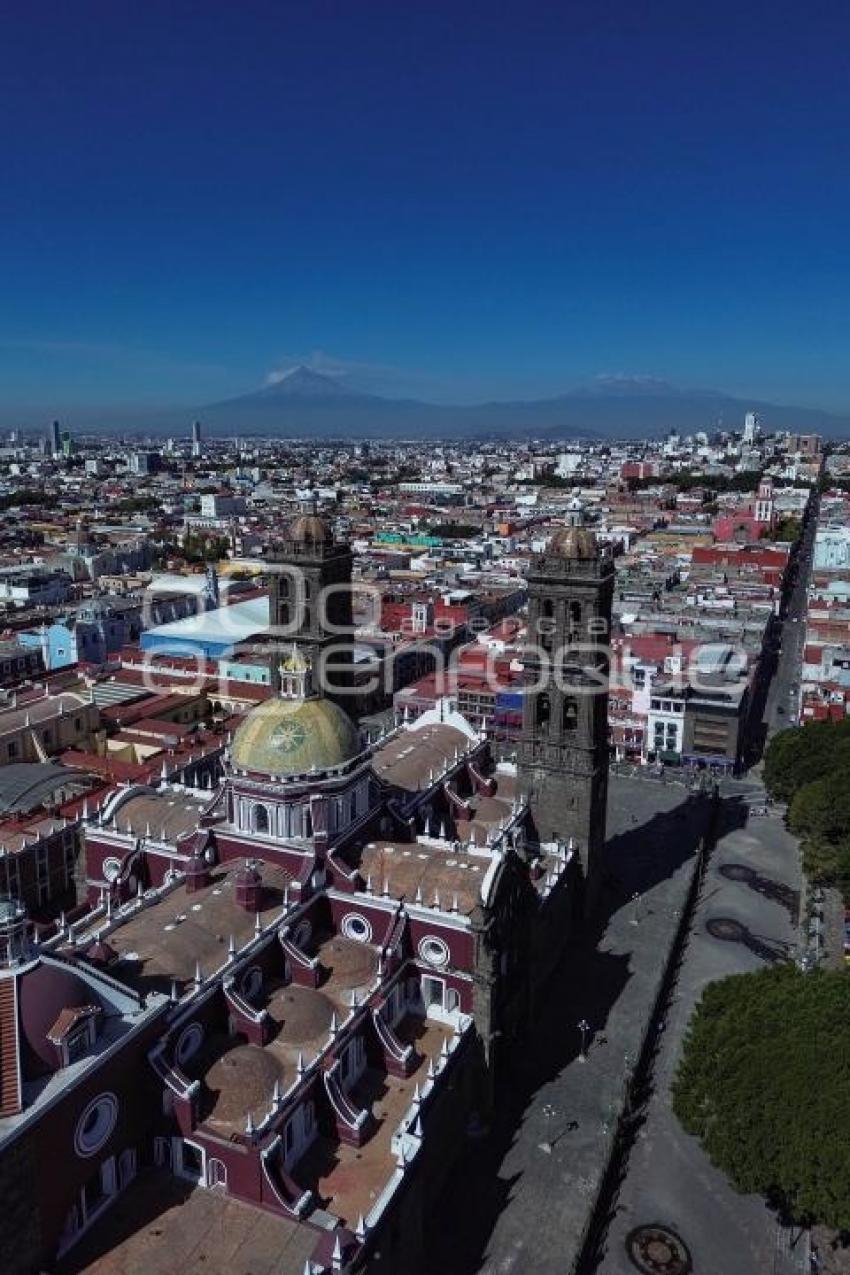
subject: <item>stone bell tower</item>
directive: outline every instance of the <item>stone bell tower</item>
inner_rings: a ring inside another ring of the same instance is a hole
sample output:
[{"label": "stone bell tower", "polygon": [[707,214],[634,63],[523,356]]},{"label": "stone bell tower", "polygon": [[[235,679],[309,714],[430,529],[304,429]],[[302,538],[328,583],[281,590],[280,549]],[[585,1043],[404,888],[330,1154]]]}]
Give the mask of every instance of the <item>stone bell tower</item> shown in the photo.
[{"label": "stone bell tower", "polygon": [[353,681],[353,629],[351,580],[353,559],[349,546],[335,541],[329,523],[313,511],[297,516],[290,525],[283,539],[267,557],[271,564],[270,595],[271,635],[279,649],[279,658],[272,660],[273,680],[279,690],[279,659],[298,651],[310,666],[314,691],[335,701],[351,715],[356,711],[351,692]]},{"label": "stone bell tower", "polygon": [[579,523],[580,514],[573,514],[574,524],[556,532],[545,551],[534,559],[528,579],[529,612],[522,733],[518,753],[520,783],[528,798],[538,841],[570,841],[580,858],[586,887],[585,908],[593,908],[598,887],[605,836],[608,766],[608,652],[615,567],[609,557],[601,555],[595,535]]}]

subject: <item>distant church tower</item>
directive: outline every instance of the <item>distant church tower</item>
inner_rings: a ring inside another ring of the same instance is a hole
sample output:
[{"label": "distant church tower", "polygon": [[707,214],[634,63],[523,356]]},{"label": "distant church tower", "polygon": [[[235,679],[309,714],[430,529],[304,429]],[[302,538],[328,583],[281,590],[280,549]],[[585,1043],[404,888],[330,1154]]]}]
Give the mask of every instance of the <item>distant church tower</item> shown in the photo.
[{"label": "distant church tower", "polygon": [[[520,785],[528,795],[538,841],[571,841],[581,861],[585,884],[585,909],[592,910],[597,895],[605,837],[608,767],[607,718],[608,714],[607,665],[615,566],[609,557],[601,555],[594,533],[580,524],[581,514],[577,509],[571,515],[573,524],[556,532],[545,551],[534,559],[528,579],[529,615],[523,726],[518,756]],[[596,685],[598,693],[587,694]]]},{"label": "distant church tower", "polygon": [[[335,542],[329,523],[315,512],[298,515],[290,525],[284,538],[267,557],[273,564],[270,585],[270,606],[271,634],[282,654],[298,650],[309,662],[315,692],[332,699],[353,716],[355,704],[350,692],[353,682],[353,631],[351,581],[353,557],[348,545]],[[279,659],[272,662],[274,684],[279,689]]]}]

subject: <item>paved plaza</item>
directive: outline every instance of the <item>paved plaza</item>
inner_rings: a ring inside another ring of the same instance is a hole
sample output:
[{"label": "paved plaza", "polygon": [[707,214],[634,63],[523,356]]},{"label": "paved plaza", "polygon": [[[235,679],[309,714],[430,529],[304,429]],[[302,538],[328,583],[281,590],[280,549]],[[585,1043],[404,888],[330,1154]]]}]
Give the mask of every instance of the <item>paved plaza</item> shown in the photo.
[{"label": "paved plaza", "polygon": [[[658,989],[666,956],[695,867],[697,845],[707,817],[707,799],[692,796],[678,785],[612,777],[609,802],[609,873],[606,901],[610,918],[596,948],[572,947],[554,975],[527,1046],[514,1063],[490,1137],[470,1145],[451,1179],[442,1207],[440,1234],[435,1235],[435,1268],[459,1275],[474,1271],[544,1275],[569,1270],[608,1158],[624,1090],[626,1070],[635,1059]],[[577,1061],[582,1040],[577,1025],[583,1019],[589,1023],[587,1062]]]},{"label": "paved plaza", "polygon": [[[786,831],[779,817],[758,817],[725,832],[712,855],[684,960],[671,1002],[654,1072],[655,1087],[646,1117],[630,1155],[600,1263],[594,1267],[606,1275],[633,1275],[635,1268],[626,1255],[626,1240],[632,1229],[652,1222],[667,1225],[685,1240],[697,1272],[713,1275],[784,1275],[805,1270],[805,1243],[779,1229],[760,1197],[741,1197],[709,1162],[696,1141],[684,1133],[670,1110],[669,1084],[679,1058],[687,1021],[706,983],[730,974],[756,969],[794,952],[796,937],[796,908],[800,885],[798,845]],[[726,804],[733,803],[742,785],[728,784]]]}]

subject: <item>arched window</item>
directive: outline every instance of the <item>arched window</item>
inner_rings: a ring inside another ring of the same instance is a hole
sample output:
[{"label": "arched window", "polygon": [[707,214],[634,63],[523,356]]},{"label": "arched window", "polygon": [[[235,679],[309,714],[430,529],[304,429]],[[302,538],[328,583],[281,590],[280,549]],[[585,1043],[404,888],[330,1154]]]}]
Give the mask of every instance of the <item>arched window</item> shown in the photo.
[{"label": "arched window", "polygon": [[563,730],[567,732],[573,731],[577,728],[578,718],[577,701],[572,698],[565,698],[563,704],[562,720]]},{"label": "arched window", "polygon": [[254,807],[253,818],[253,830],[258,833],[267,833],[269,830],[269,816],[268,809],[262,805],[258,805]]},{"label": "arched window", "polygon": [[537,728],[543,732],[547,732],[549,727],[551,712],[550,700],[548,694],[543,693],[538,697],[537,708]]},{"label": "arched window", "polygon": [[582,609],[581,604],[577,601],[571,601],[569,604],[569,627],[571,635],[577,634],[580,628],[582,616]]},{"label": "arched window", "polygon": [[541,646],[547,651],[551,651],[553,643],[556,625],[554,613],[554,605],[551,599],[547,598],[542,601],[538,626]]}]

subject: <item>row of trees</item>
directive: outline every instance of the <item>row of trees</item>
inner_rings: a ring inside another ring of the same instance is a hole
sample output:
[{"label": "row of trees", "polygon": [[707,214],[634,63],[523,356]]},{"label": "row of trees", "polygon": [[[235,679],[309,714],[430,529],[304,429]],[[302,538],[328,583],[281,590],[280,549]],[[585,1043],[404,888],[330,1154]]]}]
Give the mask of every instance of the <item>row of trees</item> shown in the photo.
[{"label": "row of trees", "polygon": [[765,754],[764,781],[772,796],[789,804],[788,825],[802,843],[804,869],[812,882],[839,887],[846,897],[850,897],[850,719],[809,724],[804,727],[781,732],[772,739]]},{"label": "row of trees", "polygon": [[720,474],[709,474],[699,471],[682,471],[659,477],[631,478],[627,480],[627,488],[633,492],[643,490],[663,484],[676,487],[678,491],[683,492],[698,488],[703,488],[716,494],[727,492],[749,493],[757,489],[762,476],[762,470],[736,472],[730,475]]},{"label": "row of trees", "polygon": [[850,1175],[847,1171],[847,1132],[850,1127],[850,1079],[848,1075],[847,1023],[850,1019],[850,980],[843,971],[817,971],[805,976],[792,965],[780,965],[709,984],[690,1022],[681,1061],[673,1085],[673,1109],[685,1129],[699,1138],[712,1161],[729,1175],[739,1191],[760,1193],[789,1220],[805,1226],[817,1223],[842,1231],[850,1231]]}]

